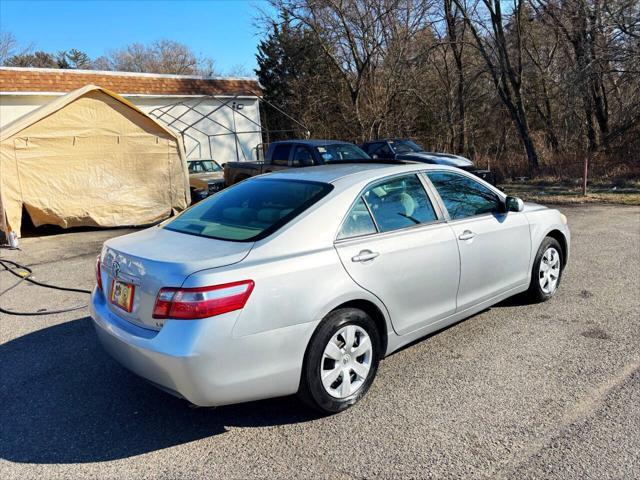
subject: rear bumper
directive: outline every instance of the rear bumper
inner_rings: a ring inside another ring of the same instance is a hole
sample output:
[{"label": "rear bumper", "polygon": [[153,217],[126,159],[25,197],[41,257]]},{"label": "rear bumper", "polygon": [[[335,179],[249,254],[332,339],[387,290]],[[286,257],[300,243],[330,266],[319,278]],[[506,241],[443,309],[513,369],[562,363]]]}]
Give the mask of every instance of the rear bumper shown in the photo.
[{"label": "rear bumper", "polygon": [[139,327],[115,315],[108,307],[103,293],[94,290],[91,302],[91,315],[98,338],[108,353],[129,370],[162,388],[186,399],[194,404],[204,406],[217,406],[286,395],[295,393],[298,389],[306,342],[312,333],[314,325],[308,323],[240,337],[233,337],[233,329],[240,312],[232,312],[212,318],[200,320],[168,320],[160,332]]}]

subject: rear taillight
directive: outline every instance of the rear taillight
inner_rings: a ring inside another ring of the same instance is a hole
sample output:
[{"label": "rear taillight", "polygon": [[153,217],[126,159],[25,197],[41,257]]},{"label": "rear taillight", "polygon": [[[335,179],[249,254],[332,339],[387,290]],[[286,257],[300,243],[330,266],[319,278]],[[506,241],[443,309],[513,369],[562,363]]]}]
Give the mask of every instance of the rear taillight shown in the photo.
[{"label": "rear taillight", "polygon": [[154,308],[153,317],[159,319],[165,318],[180,319],[201,319],[241,309],[244,307],[254,287],[254,282],[250,280],[206,287],[190,288],[163,288],[159,291]]},{"label": "rear taillight", "polygon": [[103,291],[102,285],[101,272],[101,262],[100,255],[99,255],[96,260],[95,270],[96,278],[97,285],[100,291]]}]

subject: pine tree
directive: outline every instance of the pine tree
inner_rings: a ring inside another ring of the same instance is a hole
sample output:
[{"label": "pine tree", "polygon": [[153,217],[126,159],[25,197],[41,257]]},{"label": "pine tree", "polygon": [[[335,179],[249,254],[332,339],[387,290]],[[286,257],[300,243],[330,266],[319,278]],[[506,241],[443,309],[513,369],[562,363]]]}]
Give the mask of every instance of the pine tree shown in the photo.
[{"label": "pine tree", "polygon": [[258,66],[256,73],[263,88],[264,98],[267,103],[264,110],[266,117],[266,126],[272,133],[270,140],[284,139],[288,137],[286,130],[295,128],[292,121],[284,115],[273,108],[269,108],[269,103],[286,113],[291,114],[294,93],[291,84],[292,80],[291,71],[295,69],[291,67],[292,59],[288,56],[287,45],[291,42],[286,38],[290,35],[287,23],[283,22],[282,28],[274,22],[272,31],[267,38],[261,41],[258,47],[257,60]]},{"label": "pine tree", "polygon": [[80,69],[87,69],[91,67],[91,60],[88,55],[84,52],[76,49],[70,49],[66,54],[67,59],[70,64],[69,68]]}]

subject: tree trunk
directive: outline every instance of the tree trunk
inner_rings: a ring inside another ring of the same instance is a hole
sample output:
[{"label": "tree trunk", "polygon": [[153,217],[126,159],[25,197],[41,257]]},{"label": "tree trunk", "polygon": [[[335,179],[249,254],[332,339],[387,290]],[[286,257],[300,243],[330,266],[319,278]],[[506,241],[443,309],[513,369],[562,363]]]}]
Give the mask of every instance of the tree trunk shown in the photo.
[{"label": "tree trunk", "polygon": [[448,35],[451,48],[453,53],[456,70],[456,95],[457,117],[457,138],[455,144],[455,152],[459,154],[464,154],[466,139],[466,120],[465,95],[464,88],[465,82],[462,53],[463,45],[459,40],[456,18],[453,9],[453,4],[452,0],[444,0],[445,14]]}]

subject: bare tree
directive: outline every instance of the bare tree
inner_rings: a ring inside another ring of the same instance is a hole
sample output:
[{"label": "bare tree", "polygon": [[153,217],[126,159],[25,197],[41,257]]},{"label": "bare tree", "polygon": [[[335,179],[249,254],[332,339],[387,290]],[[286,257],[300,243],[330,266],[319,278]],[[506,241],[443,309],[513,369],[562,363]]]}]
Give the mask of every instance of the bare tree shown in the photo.
[{"label": "bare tree", "polygon": [[354,137],[364,139],[379,135],[387,118],[398,102],[398,96],[403,90],[399,79],[407,73],[406,68],[411,36],[417,34],[423,28],[429,3],[417,0],[364,0],[355,2],[336,0],[271,0],[274,7],[310,30],[325,54],[335,68],[327,74],[336,76],[335,81],[347,89],[351,105],[351,126]]},{"label": "bare tree", "polygon": [[163,39],[154,42],[149,46],[138,43],[130,44],[123,48],[111,51],[108,55],[96,59],[95,64],[97,69],[148,73],[171,74],[201,74],[201,67],[209,77],[213,73],[212,62],[207,59],[197,57],[195,53],[187,46],[175,41]]},{"label": "bare tree", "polygon": [[[513,12],[507,18],[502,14],[501,0],[480,0],[469,4],[464,0],[453,0],[461,12],[467,25],[475,40],[477,47],[485,61],[495,87],[504,105],[508,111],[517,129],[527,155],[529,170],[533,173],[539,166],[538,155],[531,135],[525,102],[523,95],[523,74],[522,18],[523,0],[514,0]],[[509,27],[508,36],[505,26]]]},{"label": "bare tree", "polygon": [[7,59],[15,54],[15,50],[18,45],[17,41],[14,35],[10,32],[0,32],[0,63],[4,64]]},{"label": "bare tree", "polygon": [[463,153],[465,149],[466,130],[465,111],[465,74],[463,62],[463,52],[465,44],[464,40],[465,30],[465,23],[460,21],[460,10],[452,0],[444,0],[444,14],[449,47],[453,55],[454,59],[456,75],[456,102],[458,114],[457,123],[457,134],[458,136],[456,149],[457,153]]},{"label": "bare tree", "polygon": [[[531,0],[534,6],[542,16],[562,34],[571,46],[575,65],[573,69],[576,88],[582,97],[584,123],[587,135],[589,151],[594,152],[601,148],[608,152],[611,142],[640,122],[640,100],[638,94],[638,58],[640,54],[640,4],[626,0],[566,0],[561,3],[547,0]],[[612,119],[612,109],[617,110],[618,115]]]},{"label": "bare tree", "polygon": [[527,85],[529,92],[529,97],[534,108],[543,123],[547,142],[554,153],[558,153],[560,149],[560,143],[556,129],[555,120],[555,113],[554,104],[558,103],[556,82],[557,76],[559,57],[558,51],[562,42],[557,31],[550,29],[542,22],[535,18],[531,18],[531,23],[525,34],[524,51],[526,55],[525,64],[525,69],[528,80]]},{"label": "bare tree", "polygon": [[[385,137],[411,137],[431,149],[461,152],[482,162],[491,158],[491,165],[511,174],[578,172],[583,159],[597,155],[595,165],[616,164],[622,172],[640,153],[640,3],[634,0],[377,0],[269,0],[295,33],[266,48],[258,55],[267,95],[286,111],[303,120],[314,134],[357,141]],[[295,66],[295,75],[283,65]]]},{"label": "bare tree", "polygon": [[2,31],[0,34],[0,65],[5,65],[8,59],[12,57],[27,55],[32,49],[31,45],[26,46],[21,46],[14,35],[8,31]]},{"label": "bare tree", "polygon": [[[5,65],[9,66],[18,67],[51,68],[61,68],[61,66],[58,61],[59,59],[56,55],[42,51],[37,51],[33,53],[18,54],[10,57],[5,61]],[[62,68],[64,68],[63,64]]]}]

